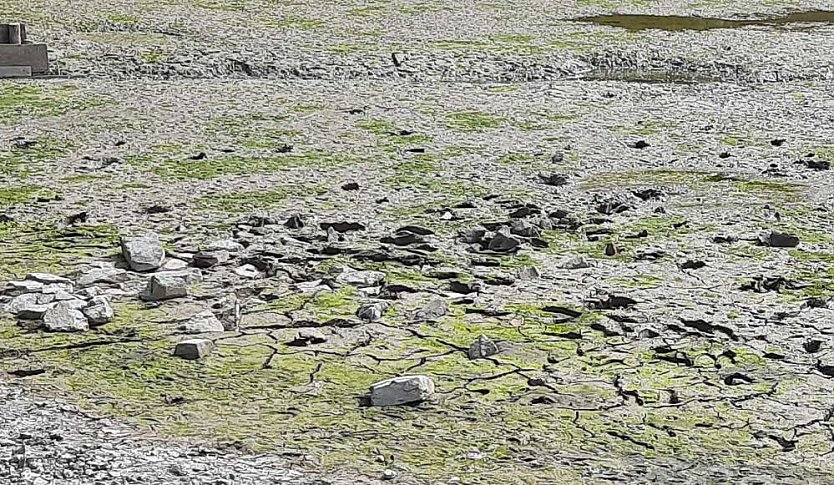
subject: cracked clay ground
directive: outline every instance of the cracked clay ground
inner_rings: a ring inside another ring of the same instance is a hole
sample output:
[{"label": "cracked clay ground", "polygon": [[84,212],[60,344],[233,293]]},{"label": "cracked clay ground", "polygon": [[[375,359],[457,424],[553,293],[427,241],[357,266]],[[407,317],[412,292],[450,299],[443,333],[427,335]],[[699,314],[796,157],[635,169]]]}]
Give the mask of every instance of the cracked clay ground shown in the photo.
[{"label": "cracked clay ground", "polygon": [[[170,266],[196,264],[195,253],[230,238],[245,248],[199,272],[184,297],[153,303],[136,298],[152,275],[130,271],[95,285],[112,296],[113,321],[80,333],[50,332],[0,311],[0,483],[158,483],[209,484],[315,483],[492,484],[613,483],[833,483],[834,281],[834,179],[829,168],[834,159],[834,20],[714,24],[720,28],[677,30],[679,20],[648,19],[656,29],[625,28],[570,20],[610,12],[761,20],[830,8],[829,2],[692,0],[435,2],[282,2],[261,0],[134,2],[0,0],[0,21],[26,21],[31,38],[49,43],[54,78],[0,82],[0,284],[35,272],[66,276],[77,289],[96,267],[124,267],[118,238],[152,231],[160,236]],[[198,336],[214,341],[214,352],[195,362],[171,355],[185,322],[207,309],[220,317],[235,300],[242,315],[224,331]],[[368,386],[401,375],[428,375],[437,387],[431,398],[406,406],[369,407]],[[367,284],[344,284],[351,270],[382,272],[385,279]],[[481,337],[496,352],[473,359],[469,347]],[[776,245],[770,231],[798,237],[798,244]]]}]

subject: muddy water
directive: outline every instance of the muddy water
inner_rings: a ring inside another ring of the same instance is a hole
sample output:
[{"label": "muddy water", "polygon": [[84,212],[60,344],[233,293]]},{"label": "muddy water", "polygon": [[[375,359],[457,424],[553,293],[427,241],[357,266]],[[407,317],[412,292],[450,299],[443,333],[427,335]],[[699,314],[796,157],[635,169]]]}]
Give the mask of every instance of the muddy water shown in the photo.
[{"label": "muddy water", "polygon": [[781,17],[774,17],[755,19],[730,19],[684,16],[623,15],[605,15],[577,18],[576,21],[623,28],[631,31],[650,30],[682,31],[689,30],[702,31],[716,29],[726,29],[741,28],[749,26],[785,26],[789,24],[834,24],[834,11],[811,11],[809,12],[794,12]]}]

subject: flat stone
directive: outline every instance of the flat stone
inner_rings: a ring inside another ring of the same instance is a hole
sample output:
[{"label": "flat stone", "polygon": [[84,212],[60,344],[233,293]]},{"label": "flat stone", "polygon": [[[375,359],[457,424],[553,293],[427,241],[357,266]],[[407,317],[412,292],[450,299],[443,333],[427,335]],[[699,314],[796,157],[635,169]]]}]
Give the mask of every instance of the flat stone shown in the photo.
[{"label": "flat stone", "polygon": [[378,302],[361,306],[357,311],[356,315],[359,318],[366,321],[373,322],[380,320],[386,311],[390,308],[390,304],[386,302]]},{"label": "flat stone", "polygon": [[119,284],[128,281],[130,277],[126,270],[115,268],[99,268],[97,269],[93,269],[82,275],[78,280],[78,286],[83,287],[88,287],[97,284]]},{"label": "flat stone", "polygon": [[89,324],[82,312],[76,309],[68,302],[59,302],[48,309],[43,315],[43,326],[47,331],[56,332],[70,332],[85,331],[89,329]]},{"label": "flat stone", "polygon": [[39,282],[33,281],[26,280],[22,281],[8,281],[3,291],[4,294],[11,296],[17,296],[28,293],[39,293],[43,290],[44,284]]},{"label": "flat stone", "polygon": [[41,290],[42,293],[47,294],[57,294],[73,292],[74,288],[72,284],[56,283],[45,285]]},{"label": "flat stone", "polygon": [[423,401],[435,393],[435,386],[433,381],[427,376],[418,375],[416,376],[405,376],[392,378],[373,384],[370,388],[370,400],[372,406],[393,406]]},{"label": "flat stone", "polygon": [[360,288],[363,288],[381,285],[385,278],[385,273],[377,271],[358,271],[348,267],[344,267],[342,271],[336,278],[336,282],[343,285],[348,285]]},{"label": "flat stone", "polygon": [[24,278],[27,280],[36,281],[42,283],[46,285],[55,284],[65,284],[72,285],[72,281],[70,279],[63,277],[46,273],[31,273]]},{"label": "flat stone", "polygon": [[165,257],[165,251],[156,233],[150,233],[145,235],[137,237],[122,237],[121,242],[122,252],[123,256],[130,266],[132,270],[140,272],[154,271],[161,266]]},{"label": "flat stone", "polygon": [[0,66],[0,78],[24,78],[32,76],[32,67],[28,65],[24,66]]},{"label": "flat stone", "polygon": [[496,354],[500,351],[498,345],[493,341],[484,335],[480,335],[476,341],[471,344],[468,351],[468,355],[471,360],[482,359]]},{"label": "flat stone", "polygon": [[109,302],[108,298],[101,296],[95,296],[86,306],[81,309],[82,313],[88,319],[90,326],[96,326],[103,325],[112,321],[115,315],[113,310]]},{"label": "flat stone", "polygon": [[179,342],[176,346],[174,352],[175,356],[188,360],[197,360],[208,356],[213,350],[215,346],[211,340],[203,339],[190,339]]},{"label": "flat stone", "polygon": [[222,250],[227,251],[231,253],[236,253],[244,250],[245,249],[243,245],[231,239],[226,239],[222,240],[218,240],[210,243],[206,249],[208,251],[218,251]]},{"label": "flat stone", "polygon": [[195,268],[188,268],[183,270],[171,271],[164,271],[156,273],[157,275],[180,278],[184,279],[189,285],[201,282],[203,277],[201,271]]},{"label": "flat stone", "polygon": [[104,291],[100,288],[96,286],[91,286],[86,288],[81,289],[75,292],[75,295],[81,298],[89,299],[98,296],[103,295]]},{"label": "flat stone", "polygon": [[171,258],[162,265],[161,269],[165,271],[176,271],[186,269],[188,264],[185,260],[175,258]]},{"label": "flat stone", "polygon": [[152,276],[145,291],[140,294],[140,298],[147,301],[156,301],[182,297],[186,297],[188,293],[186,280],[182,277],[160,274]]},{"label": "flat stone", "polygon": [[53,296],[36,293],[28,293],[17,296],[4,306],[4,310],[9,313],[16,316],[21,319],[28,320],[39,320],[49,308],[50,304],[53,300]]},{"label": "flat stone", "polygon": [[224,324],[216,317],[212,311],[206,310],[195,315],[187,322],[179,328],[186,333],[196,334],[201,333],[221,332],[225,331]]},{"label": "flat stone", "polygon": [[519,247],[520,243],[518,240],[505,234],[504,231],[498,231],[492,238],[487,246],[489,250],[497,252],[510,252],[514,251]]},{"label": "flat stone", "polygon": [[586,261],[582,256],[576,256],[569,258],[565,259],[558,263],[558,267],[561,269],[573,270],[590,268],[591,264]]},{"label": "flat stone", "polygon": [[319,330],[314,328],[309,328],[307,329],[303,329],[298,332],[295,340],[289,343],[290,346],[305,346],[319,344],[327,342],[328,340],[327,336]]},{"label": "flat stone", "polygon": [[244,278],[253,279],[259,278],[261,275],[260,271],[254,266],[250,264],[245,264],[235,269],[234,272],[237,275]]},{"label": "flat stone", "polygon": [[759,241],[761,245],[780,248],[792,248],[798,246],[801,240],[796,235],[784,233],[773,230],[759,236]]}]

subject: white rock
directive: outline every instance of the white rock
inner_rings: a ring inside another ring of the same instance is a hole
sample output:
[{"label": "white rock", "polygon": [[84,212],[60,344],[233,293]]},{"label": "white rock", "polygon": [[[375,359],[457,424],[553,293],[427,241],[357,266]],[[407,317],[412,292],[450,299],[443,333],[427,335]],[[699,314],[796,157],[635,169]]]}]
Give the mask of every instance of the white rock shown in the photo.
[{"label": "white rock", "polygon": [[97,268],[89,271],[80,277],[77,284],[81,287],[88,287],[99,283],[108,284],[118,284],[128,281],[129,276],[126,270],[114,268]]},{"label": "white rock", "polygon": [[227,239],[223,240],[218,240],[213,242],[208,245],[207,251],[217,251],[224,250],[233,253],[239,252],[245,249],[243,245],[231,239]]},{"label": "white rock", "polygon": [[89,329],[89,325],[87,320],[81,312],[75,309],[67,302],[59,302],[48,309],[43,316],[43,324],[46,330],[56,332],[67,332],[84,331]]},{"label": "white rock", "polygon": [[235,274],[244,278],[255,279],[261,276],[261,274],[256,267],[250,264],[246,264],[239,267],[234,270]]},{"label": "white rock", "polygon": [[217,317],[209,309],[193,316],[190,320],[181,326],[181,329],[186,333],[199,333],[222,332],[225,330],[223,325]]},{"label": "white rock", "polygon": [[75,292],[75,295],[82,298],[89,299],[98,296],[103,295],[104,291],[100,288],[96,286],[92,286],[90,287],[81,289]]},{"label": "white rock", "polygon": [[17,296],[28,293],[34,293],[41,292],[45,284],[39,282],[28,280],[22,281],[8,281],[2,293],[12,296]]},{"label": "white rock", "polygon": [[201,282],[202,280],[202,274],[200,270],[195,268],[189,268],[184,270],[174,271],[167,271],[156,273],[159,275],[175,277],[184,279],[189,285]]},{"label": "white rock", "polygon": [[114,316],[114,312],[107,298],[102,296],[96,296],[81,310],[84,315],[92,326],[96,326],[106,324],[113,320]]},{"label": "white rock", "polygon": [[123,256],[133,270],[141,272],[153,271],[157,269],[161,266],[165,256],[165,252],[157,234],[150,233],[145,235],[137,237],[123,237],[121,241],[122,252]]},{"label": "white rock", "polygon": [[349,267],[345,267],[342,271],[336,278],[336,282],[343,285],[348,285],[363,288],[377,286],[379,286],[384,280],[386,274],[378,271],[358,271]]},{"label": "white rock", "polygon": [[72,284],[56,283],[51,284],[47,284],[42,288],[41,292],[45,294],[57,294],[70,293],[74,291],[74,287]]},{"label": "white rock", "polygon": [[40,319],[49,307],[49,303],[53,301],[52,295],[45,295],[37,293],[28,293],[16,297],[3,307],[5,311],[22,319],[31,320],[35,320]]},{"label": "white rock", "polygon": [[431,396],[435,390],[435,386],[432,380],[426,376],[418,375],[416,376],[409,376],[397,377],[373,384],[370,389],[371,393],[370,397],[372,406],[393,406],[422,401]]},{"label": "white rock", "polygon": [[175,258],[171,258],[162,265],[162,270],[169,271],[174,271],[186,269],[188,265],[186,261],[179,259]]},{"label": "white rock", "polygon": [[558,268],[572,270],[590,268],[592,265],[585,260],[582,256],[575,256],[573,257],[565,259],[558,263]]}]

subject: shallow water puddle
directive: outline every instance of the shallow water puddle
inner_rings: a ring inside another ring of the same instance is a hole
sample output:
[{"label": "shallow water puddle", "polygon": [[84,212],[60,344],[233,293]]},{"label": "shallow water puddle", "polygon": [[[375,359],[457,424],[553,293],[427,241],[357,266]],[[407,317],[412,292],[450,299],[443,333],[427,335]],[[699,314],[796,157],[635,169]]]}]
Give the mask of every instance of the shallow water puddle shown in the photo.
[{"label": "shallow water puddle", "polygon": [[756,19],[727,19],[689,16],[622,15],[602,15],[573,19],[580,22],[588,22],[603,25],[623,28],[631,31],[652,30],[681,31],[688,30],[705,31],[703,30],[742,28],[749,26],[781,26],[789,24],[816,23],[834,24],[834,11],[811,11],[809,12],[794,12],[781,17],[776,17]]}]

